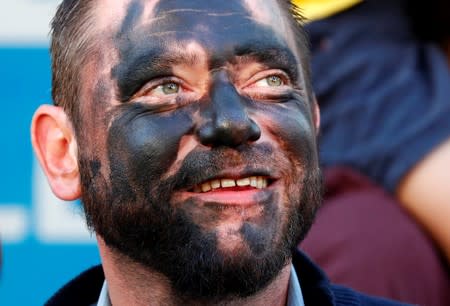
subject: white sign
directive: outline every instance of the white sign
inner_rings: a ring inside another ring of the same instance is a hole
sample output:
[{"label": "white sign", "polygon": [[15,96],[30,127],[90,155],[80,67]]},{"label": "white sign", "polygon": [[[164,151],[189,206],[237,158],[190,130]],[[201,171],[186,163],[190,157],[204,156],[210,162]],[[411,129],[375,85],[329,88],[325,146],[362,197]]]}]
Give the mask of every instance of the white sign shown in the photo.
[{"label": "white sign", "polygon": [[47,180],[41,168],[36,160],[34,160],[33,175],[33,187],[32,208],[30,209],[24,205],[5,203],[0,203],[0,236],[3,244],[14,244],[21,243],[31,235],[35,235],[35,238],[42,243],[49,244],[85,244],[96,243],[93,235],[87,228],[83,213],[79,204],[66,202],[60,200],[54,196],[47,182]]},{"label": "white sign", "polygon": [[5,45],[11,44],[14,45],[44,45],[48,43],[48,36],[50,28],[50,23],[56,11],[57,6],[61,0],[0,0],[0,44]]}]

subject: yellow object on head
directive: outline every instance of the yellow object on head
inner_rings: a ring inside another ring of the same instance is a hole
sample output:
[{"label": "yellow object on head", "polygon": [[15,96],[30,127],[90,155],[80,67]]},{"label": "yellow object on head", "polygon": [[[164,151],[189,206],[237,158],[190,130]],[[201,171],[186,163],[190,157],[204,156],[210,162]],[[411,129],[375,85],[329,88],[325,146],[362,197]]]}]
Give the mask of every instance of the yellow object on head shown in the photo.
[{"label": "yellow object on head", "polygon": [[345,10],[363,1],[364,0],[290,0],[300,8],[301,14],[305,17],[307,22],[325,18]]}]

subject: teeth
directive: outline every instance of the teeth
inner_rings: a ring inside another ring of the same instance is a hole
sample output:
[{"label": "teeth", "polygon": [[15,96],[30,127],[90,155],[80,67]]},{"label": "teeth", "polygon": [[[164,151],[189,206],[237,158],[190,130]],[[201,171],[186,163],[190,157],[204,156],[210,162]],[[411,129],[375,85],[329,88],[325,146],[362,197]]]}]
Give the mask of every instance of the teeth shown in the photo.
[{"label": "teeth", "polygon": [[231,179],[221,179],[221,185],[223,188],[232,187],[236,186],[236,184],[235,180]]},{"label": "teeth", "polygon": [[260,177],[258,177],[257,180],[257,188],[259,189],[263,188],[263,179]]},{"label": "teeth", "polygon": [[206,182],[194,187],[193,191],[197,193],[206,192],[216,189],[221,188],[228,188],[238,186],[240,187],[249,186],[259,189],[265,188],[268,186],[268,182],[266,178],[259,176],[254,176],[250,177],[242,178],[237,180],[231,179],[223,179],[219,180],[217,179]]},{"label": "teeth", "polygon": [[212,180],[211,183],[211,187],[214,189],[220,188],[221,186],[220,180]]},{"label": "teeth", "polygon": [[263,179],[262,182],[262,188],[266,188],[268,185],[267,179]]},{"label": "teeth", "polygon": [[211,190],[212,188],[211,189],[211,184],[208,182],[204,183],[201,186],[201,188],[202,192],[206,192]]},{"label": "teeth", "polygon": [[239,186],[246,186],[250,185],[250,178],[242,178],[244,179],[240,179],[236,180],[236,185]]},{"label": "teeth", "polygon": [[257,177],[253,176],[251,177],[250,178],[250,186],[255,187],[256,189],[257,185]]}]

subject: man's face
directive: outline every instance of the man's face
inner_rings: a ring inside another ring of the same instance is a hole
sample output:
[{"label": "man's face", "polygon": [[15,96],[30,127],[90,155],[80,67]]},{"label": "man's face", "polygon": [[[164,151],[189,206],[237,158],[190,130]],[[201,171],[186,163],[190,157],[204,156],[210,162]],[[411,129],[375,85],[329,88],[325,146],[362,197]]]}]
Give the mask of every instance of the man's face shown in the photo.
[{"label": "man's face", "polygon": [[78,132],[79,155],[83,188],[83,199],[89,223],[111,248],[168,277],[178,294],[195,298],[210,297],[220,298],[249,295],[265,286],[288,262],[293,248],[309,228],[319,201],[320,182],[311,104],[306,91],[300,61],[301,51],[297,50],[293,34],[275,1],[196,1],[188,0],[154,1],[135,0],[119,5],[117,1],[101,1],[92,19],[100,29],[97,38],[102,46],[84,70],[82,98],[83,130]]}]

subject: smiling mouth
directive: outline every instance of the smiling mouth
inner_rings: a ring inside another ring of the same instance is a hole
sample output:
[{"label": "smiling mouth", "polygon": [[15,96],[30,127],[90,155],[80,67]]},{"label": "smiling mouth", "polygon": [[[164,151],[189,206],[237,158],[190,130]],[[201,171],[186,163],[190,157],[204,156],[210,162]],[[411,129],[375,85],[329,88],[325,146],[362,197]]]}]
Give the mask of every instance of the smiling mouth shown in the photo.
[{"label": "smiling mouth", "polygon": [[262,176],[251,176],[238,179],[225,178],[217,179],[210,180],[202,183],[194,187],[190,192],[199,193],[205,193],[213,191],[235,191],[257,189],[262,189],[267,187],[271,184],[271,180],[269,178]]}]

